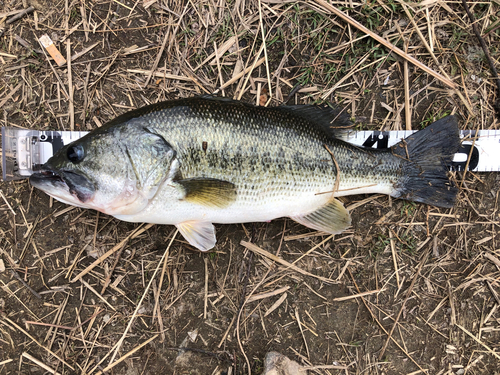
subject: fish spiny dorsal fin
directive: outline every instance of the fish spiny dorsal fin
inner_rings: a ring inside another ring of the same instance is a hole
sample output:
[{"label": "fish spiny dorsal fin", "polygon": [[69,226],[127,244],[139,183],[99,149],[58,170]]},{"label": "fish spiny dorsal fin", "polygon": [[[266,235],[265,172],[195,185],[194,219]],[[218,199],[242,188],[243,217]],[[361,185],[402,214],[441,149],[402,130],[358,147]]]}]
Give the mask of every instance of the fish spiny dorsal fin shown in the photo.
[{"label": "fish spiny dorsal fin", "polygon": [[319,105],[298,105],[275,107],[276,109],[302,118],[310,123],[312,123],[332,137],[337,138],[342,138],[342,134],[354,125],[348,113],[342,109],[337,107],[332,104],[323,104]]},{"label": "fish spiny dorsal fin", "polygon": [[309,123],[314,125],[330,136],[336,138],[343,138],[343,134],[354,125],[350,118],[349,114],[345,110],[330,103],[307,105],[286,105],[274,107],[261,107],[228,98],[214,96],[209,94],[198,96],[202,99],[222,103],[229,103],[242,106],[249,108],[258,108],[267,111],[276,111],[300,117]]},{"label": "fish spiny dorsal fin", "polygon": [[342,232],[351,225],[351,218],[348,211],[338,199],[332,198],[327,204],[314,211],[304,215],[291,216],[292,219],[307,227],[332,234],[337,234]]}]

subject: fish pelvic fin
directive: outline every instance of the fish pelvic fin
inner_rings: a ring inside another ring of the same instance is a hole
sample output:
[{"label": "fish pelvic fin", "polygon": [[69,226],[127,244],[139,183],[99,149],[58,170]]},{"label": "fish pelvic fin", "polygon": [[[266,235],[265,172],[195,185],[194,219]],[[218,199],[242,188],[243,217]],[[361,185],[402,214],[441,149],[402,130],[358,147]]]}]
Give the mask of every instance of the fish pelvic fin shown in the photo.
[{"label": "fish pelvic fin", "polygon": [[351,225],[351,218],[348,211],[338,199],[332,198],[330,201],[315,211],[302,215],[291,216],[291,219],[307,227],[332,234],[338,234],[342,232]]},{"label": "fish pelvic fin", "polygon": [[402,165],[402,176],[395,184],[395,191],[390,195],[394,197],[428,204],[434,206],[448,208],[453,207],[458,190],[450,181],[448,177],[448,167],[451,163],[454,155],[458,150],[460,143],[458,124],[455,116],[447,116],[435,122],[424,129],[413,134],[392,147],[393,154],[408,161]]},{"label": "fish pelvic fin", "polygon": [[202,205],[207,207],[218,208],[225,208],[236,200],[237,193],[236,186],[232,183],[227,181],[209,178],[192,178],[176,181],[182,188],[185,194],[183,199],[188,202]]},{"label": "fish pelvic fin", "polygon": [[212,223],[208,222],[192,221],[187,221],[177,224],[176,226],[182,235],[191,245],[204,252],[209,250],[213,248],[216,244],[216,240],[215,229]]}]

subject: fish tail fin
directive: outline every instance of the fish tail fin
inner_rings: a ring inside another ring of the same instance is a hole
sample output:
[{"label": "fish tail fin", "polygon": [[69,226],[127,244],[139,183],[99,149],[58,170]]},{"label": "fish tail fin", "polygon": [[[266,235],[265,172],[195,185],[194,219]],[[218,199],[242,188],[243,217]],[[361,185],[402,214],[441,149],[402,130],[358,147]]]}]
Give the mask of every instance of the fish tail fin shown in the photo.
[{"label": "fish tail fin", "polygon": [[460,143],[458,124],[455,116],[447,116],[435,122],[426,128],[411,135],[401,142],[392,147],[392,153],[409,161],[403,165],[402,176],[395,186],[395,191],[392,196],[413,201],[420,202],[435,206],[447,208],[453,207],[458,190],[448,179],[448,167],[459,147]]}]

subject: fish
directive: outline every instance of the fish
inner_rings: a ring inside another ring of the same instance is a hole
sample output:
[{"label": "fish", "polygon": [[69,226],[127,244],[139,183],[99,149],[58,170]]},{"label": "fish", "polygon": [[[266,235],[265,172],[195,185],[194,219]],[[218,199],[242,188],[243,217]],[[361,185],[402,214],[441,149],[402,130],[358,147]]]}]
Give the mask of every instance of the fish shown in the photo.
[{"label": "fish", "polygon": [[373,149],[353,145],[343,140],[346,130],[353,124],[348,114],[331,105],[256,106],[239,101],[211,96],[200,96],[161,102],[125,113],[60,149],[29,180],[32,185],[63,203],[99,211],[125,221],[175,225],[188,243],[202,251],[208,251],[216,246],[215,224],[266,222],[285,216],[309,228],[336,235],[351,226],[351,216],[338,197],[349,195],[378,193],[439,207],[453,207],[458,189],[449,179],[447,167],[460,146],[458,124],[455,116],[444,117],[387,149]]}]

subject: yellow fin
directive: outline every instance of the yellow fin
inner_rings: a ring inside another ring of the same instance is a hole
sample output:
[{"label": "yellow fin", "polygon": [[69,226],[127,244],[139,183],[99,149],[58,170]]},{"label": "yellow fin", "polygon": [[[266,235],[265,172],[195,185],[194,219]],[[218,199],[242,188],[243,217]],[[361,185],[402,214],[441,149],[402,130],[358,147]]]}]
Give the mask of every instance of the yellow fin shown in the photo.
[{"label": "yellow fin", "polygon": [[207,178],[193,178],[176,181],[178,184],[182,186],[185,194],[184,199],[189,202],[202,205],[209,207],[222,208],[226,207],[230,204],[235,201],[237,193],[236,190],[236,186],[230,182],[222,180]]},{"label": "yellow fin", "polygon": [[207,251],[213,248],[216,242],[215,229],[212,223],[208,222],[192,221],[187,221],[177,224],[176,226],[184,238],[193,246],[197,248],[202,251]]},{"label": "yellow fin", "polygon": [[307,227],[332,234],[338,234],[342,232],[351,225],[351,218],[349,213],[340,201],[334,198],[332,198],[327,204],[314,211],[304,215],[291,216],[292,219]]}]

